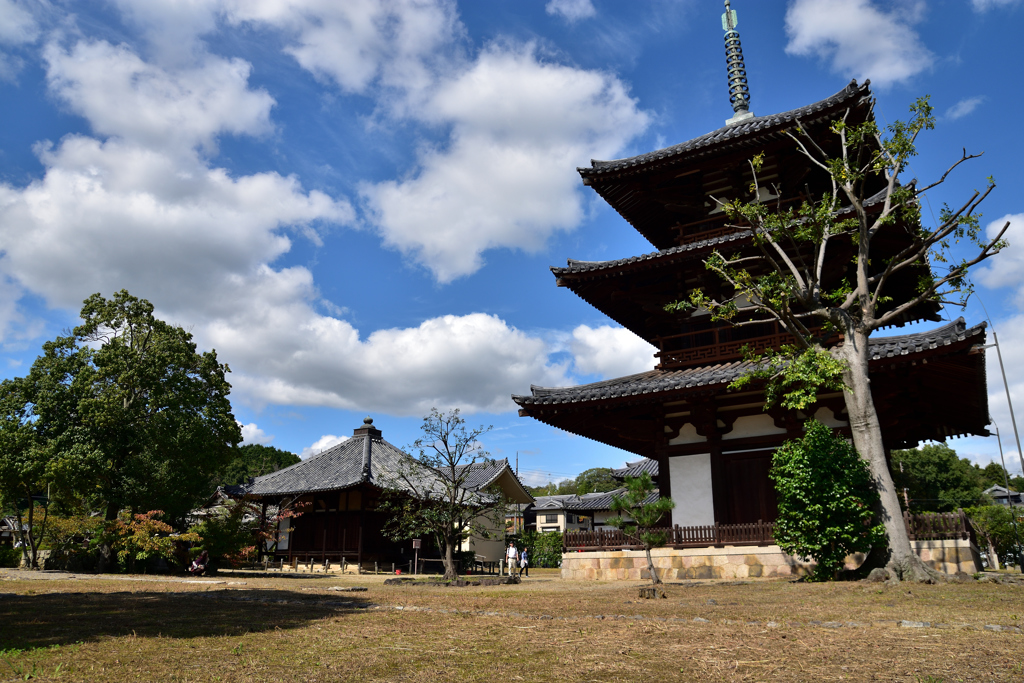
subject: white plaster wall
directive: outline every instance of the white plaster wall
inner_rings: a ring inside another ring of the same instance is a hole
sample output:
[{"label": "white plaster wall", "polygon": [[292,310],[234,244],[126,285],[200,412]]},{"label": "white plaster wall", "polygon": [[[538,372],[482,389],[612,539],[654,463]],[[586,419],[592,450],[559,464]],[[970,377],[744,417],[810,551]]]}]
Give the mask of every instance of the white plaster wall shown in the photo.
[{"label": "white plaster wall", "polygon": [[831,428],[836,428],[848,426],[848,422],[837,419],[834,413],[830,408],[823,406],[817,410],[813,417],[820,422]]},{"label": "white plaster wall", "polygon": [[744,416],[737,418],[733,425],[733,429],[728,433],[723,436],[723,440],[729,440],[750,437],[777,434],[785,434],[786,430],[776,426],[771,415],[762,413],[763,414]]},{"label": "white plaster wall", "polygon": [[286,518],[279,520],[279,526],[277,550],[288,550],[289,546],[290,532],[289,534],[290,524],[290,518]]},{"label": "white plaster wall", "polygon": [[673,525],[692,526],[709,525],[714,523],[714,515],[711,470],[711,458],[710,453],[686,456],[677,456],[668,458],[669,466],[671,497],[676,504],[672,512]]},{"label": "white plaster wall", "polygon": [[669,441],[669,445],[675,445],[705,442],[707,439],[697,433],[695,425],[691,423],[687,423],[679,430],[679,435]]}]

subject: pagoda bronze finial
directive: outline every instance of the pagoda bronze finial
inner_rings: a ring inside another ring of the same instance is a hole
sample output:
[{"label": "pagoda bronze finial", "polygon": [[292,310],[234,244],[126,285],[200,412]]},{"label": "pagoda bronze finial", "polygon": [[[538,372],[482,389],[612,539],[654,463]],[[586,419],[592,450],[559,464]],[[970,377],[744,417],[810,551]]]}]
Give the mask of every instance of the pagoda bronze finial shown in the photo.
[{"label": "pagoda bronze finial", "polygon": [[739,33],[737,32],[738,20],[736,11],[731,9],[729,0],[724,0],[725,12],[722,16],[722,27],[725,32],[725,45],[726,49],[730,102],[736,114],[726,122],[728,126],[737,123],[754,116],[749,110],[750,96]]}]

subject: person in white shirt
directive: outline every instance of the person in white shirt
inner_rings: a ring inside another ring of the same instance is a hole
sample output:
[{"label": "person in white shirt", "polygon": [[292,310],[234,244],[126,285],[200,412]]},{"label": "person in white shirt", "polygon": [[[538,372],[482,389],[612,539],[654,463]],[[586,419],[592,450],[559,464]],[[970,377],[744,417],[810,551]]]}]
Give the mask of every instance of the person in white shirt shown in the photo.
[{"label": "person in white shirt", "polygon": [[515,573],[518,562],[518,551],[513,541],[510,541],[507,549],[505,558],[509,576],[511,576]]}]

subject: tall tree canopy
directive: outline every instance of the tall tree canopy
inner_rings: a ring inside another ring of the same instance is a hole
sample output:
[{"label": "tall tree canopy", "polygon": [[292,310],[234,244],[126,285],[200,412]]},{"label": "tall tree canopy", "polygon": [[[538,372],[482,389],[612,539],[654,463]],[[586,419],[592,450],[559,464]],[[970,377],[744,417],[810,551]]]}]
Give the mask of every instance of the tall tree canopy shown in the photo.
[{"label": "tall tree canopy", "polygon": [[[965,458],[959,458],[954,450],[944,443],[926,445],[918,449],[896,450],[891,453],[894,482],[900,495],[900,500],[905,505],[908,498],[912,512],[944,512],[982,504],[982,491],[989,486],[981,471]],[[996,465],[1000,473],[998,483],[1003,486],[1002,467]],[[903,496],[904,487],[907,495]]]},{"label": "tall tree canopy", "polygon": [[35,440],[47,452],[46,474],[59,492],[83,498],[104,511],[107,520],[116,520],[119,510],[164,510],[168,519],[179,519],[206,496],[219,471],[228,463],[241,434],[228,399],[227,366],[218,362],[215,351],[198,353],[190,333],[154,317],[152,304],[121,290],[110,301],[97,294],[86,300],[80,315],[84,322],[68,335],[46,343],[26,378],[3,384],[4,399],[19,403]]},{"label": "tall tree canopy", "polygon": [[[704,262],[727,286],[695,291],[689,300],[670,304],[667,309],[707,309],[715,319],[742,325],[774,320],[793,336],[796,343],[760,357],[761,369],[736,382],[738,387],[756,380],[766,380],[766,399],[800,410],[815,402],[820,387],[843,391],[855,448],[868,463],[879,497],[879,516],[884,524],[889,546],[873,558],[902,579],[932,581],[939,575],[925,566],[911,547],[888,465],[880,425],[869,382],[868,341],[875,330],[900,322],[916,305],[967,297],[970,292],[968,270],[1003,248],[1008,222],[993,240],[986,239],[979,226],[978,206],[996,186],[990,178],[984,191],[977,191],[958,207],[942,209],[936,225],[927,228],[921,224],[920,196],[944,182],[955,168],[976,156],[965,153],[934,182],[901,184],[899,177],[915,154],[918,134],[934,127],[935,120],[927,97],[912,104],[910,121],[895,121],[884,135],[870,115],[861,124],[847,124],[848,112],[829,126],[836,152],[829,155],[799,119],[788,133],[799,151],[827,180],[830,189],[817,197],[806,197],[799,208],[761,199],[781,196],[780,188],[766,186],[761,178],[762,154],[750,159],[752,201],[718,200],[734,228],[750,230],[757,253],[728,256],[715,252]],[[829,265],[845,245],[852,245],[853,258],[845,277],[831,283]],[[907,243],[891,253],[881,251],[889,233],[895,229],[906,229]],[[888,285],[909,276],[919,284],[915,291]],[[975,250],[965,257],[954,248],[963,241]],[[829,347],[829,339],[839,332],[844,343]]]}]

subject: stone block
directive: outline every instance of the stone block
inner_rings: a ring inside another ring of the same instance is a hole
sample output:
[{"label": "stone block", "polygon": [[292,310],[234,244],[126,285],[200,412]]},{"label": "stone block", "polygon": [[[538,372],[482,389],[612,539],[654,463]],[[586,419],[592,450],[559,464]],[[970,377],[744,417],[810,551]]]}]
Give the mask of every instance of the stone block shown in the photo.
[{"label": "stone block", "polygon": [[745,570],[745,576],[750,577],[760,577],[764,575],[764,566],[760,564],[747,564]]},{"label": "stone block", "polygon": [[728,562],[728,556],[716,555],[715,556],[711,556],[712,566],[719,567],[726,565]]},{"label": "stone block", "polygon": [[671,562],[669,566],[674,569],[679,569],[684,566],[683,562],[685,558],[677,555],[671,557]]},{"label": "stone block", "polygon": [[762,565],[763,563],[757,555],[749,554],[744,556],[743,560],[745,564],[749,566],[758,565]]},{"label": "stone block", "polygon": [[740,564],[735,567],[733,573],[735,578],[747,578],[749,575],[750,566],[745,564]]},{"label": "stone block", "polygon": [[709,579],[714,578],[713,568],[704,564],[703,566],[699,566],[691,567],[685,570],[685,579]]}]

